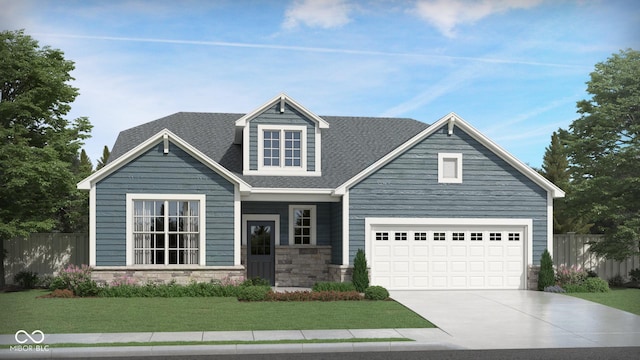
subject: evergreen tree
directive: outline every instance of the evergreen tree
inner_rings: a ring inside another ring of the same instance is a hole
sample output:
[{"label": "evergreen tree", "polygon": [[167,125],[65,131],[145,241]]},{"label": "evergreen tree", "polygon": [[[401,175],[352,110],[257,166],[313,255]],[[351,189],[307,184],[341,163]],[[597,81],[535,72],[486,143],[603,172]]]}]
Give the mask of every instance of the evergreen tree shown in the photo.
[{"label": "evergreen tree", "polygon": [[358,292],[363,292],[369,285],[369,278],[366,259],[365,255],[362,249],[358,249],[354,261],[354,265],[352,279],[353,284]]},{"label": "evergreen tree", "polygon": [[98,161],[96,167],[96,171],[99,170],[105,166],[108,161],[110,154],[109,148],[105,145],[103,149],[103,153],[101,158]]},{"label": "evergreen tree", "polygon": [[540,267],[540,271],[538,275],[538,290],[543,291],[546,287],[555,285],[555,276],[553,266],[553,262],[549,252],[546,248],[541,256]]},{"label": "evergreen tree", "polygon": [[539,171],[543,176],[560,188],[567,194],[565,198],[554,199],[553,226],[554,233],[558,234],[570,232],[584,233],[588,232],[591,225],[586,223],[577,215],[571,211],[568,205],[568,198],[572,189],[570,178],[569,163],[566,150],[562,142],[561,137],[562,129],[558,132],[554,132],[551,137],[551,143],[545,150],[542,167]]}]

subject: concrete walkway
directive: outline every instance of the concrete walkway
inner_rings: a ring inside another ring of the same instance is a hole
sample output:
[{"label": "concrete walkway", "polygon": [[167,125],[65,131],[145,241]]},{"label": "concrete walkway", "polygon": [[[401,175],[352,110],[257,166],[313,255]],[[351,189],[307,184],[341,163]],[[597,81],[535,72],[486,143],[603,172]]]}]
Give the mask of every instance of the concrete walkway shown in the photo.
[{"label": "concrete walkway", "polygon": [[450,336],[447,343],[469,349],[557,348],[586,347],[640,346],[640,316],[570,296],[534,291],[514,291],[392,291],[391,296],[396,300],[433,323]]},{"label": "concrete walkway", "polygon": [[[398,329],[304,330],[266,331],[226,331],[118,333],[66,334],[45,334],[45,339],[39,346],[29,341],[19,348],[14,335],[0,335],[0,344],[14,346],[14,349],[0,349],[0,358],[64,358],[122,356],[145,356],[252,354],[286,353],[353,352],[384,351],[413,351],[457,349],[458,347],[442,341],[451,337],[438,329]],[[183,346],[138,346],[62,348],[55,345],[65,343],[92,344],[139,342],[157,342],[254,341],[352,339],[358,338],[397,338],[422,339],[417,341],[392,342],[388,341],[372,342],[265,344],[193,345]],[[20,335],[19,340],[25,340],[26,336]],[[38,336],[35,341],[41,341]]]}]

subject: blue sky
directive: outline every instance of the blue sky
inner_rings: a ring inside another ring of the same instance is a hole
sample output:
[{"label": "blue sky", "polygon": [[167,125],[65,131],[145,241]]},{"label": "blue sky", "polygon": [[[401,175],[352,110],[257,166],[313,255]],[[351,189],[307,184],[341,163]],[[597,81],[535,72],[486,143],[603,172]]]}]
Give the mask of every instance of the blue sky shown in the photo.
[{"label": "blue sky", "polygon": [[576,101],[587,98],[585,83],[595,65],[624,48],[640,49],[640,8],[635,1],[543,0],[397,0],[185,1],[64,1],[0,0],[0,29],[5,30],[23,29],[42,44],[63,50],[67,59],[75,61],[74,84],[82,93],[73,104],[69,118],[87,116],[95,127],[85,147],[95,165],[104,145],[112,147],[119,131],[180,111],[248,113],[283,91],[317,115],[341,115],[407,117],[430,123],[453,111],[525,163],[538,168],[553,131],[577,118]]}]

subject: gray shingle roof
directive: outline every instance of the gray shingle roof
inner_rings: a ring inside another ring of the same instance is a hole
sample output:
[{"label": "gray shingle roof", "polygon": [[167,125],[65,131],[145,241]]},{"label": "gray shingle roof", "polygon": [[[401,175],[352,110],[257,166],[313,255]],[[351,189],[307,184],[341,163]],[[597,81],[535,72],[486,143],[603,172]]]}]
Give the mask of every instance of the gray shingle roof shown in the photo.
[{"label": "gray shingle roof", "polygon": [[221,165],[255,187],[292,188],[334,188],[340,185],[429,126],[425,123],[405,118],[383,118],[359,117],[320,116],[330,124],[330,129],[322,129],[322,177],[242,176],[242,146],[233,144],[236,120],[245,114],[213,113],[193,113],[181,112],[122,131],[114,144],[109,161],[113,161],[157,133],[166,128]]}]

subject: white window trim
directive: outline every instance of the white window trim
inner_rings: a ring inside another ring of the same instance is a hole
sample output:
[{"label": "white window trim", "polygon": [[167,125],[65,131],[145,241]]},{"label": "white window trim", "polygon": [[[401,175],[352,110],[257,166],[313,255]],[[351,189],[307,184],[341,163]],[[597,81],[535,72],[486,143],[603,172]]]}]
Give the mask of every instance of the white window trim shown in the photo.
[{"label": "white window trim", "polygon": [[[199,217],[200,227],[199,252],[199,261],[197,265],[206,266],[206,194],[128,194],[126,196],[126,266],[142,266],[141,264],[134,264],[133,218],[134,210],[134,200],[159,200],[172,201],[176,200],[195,201],[199,201]],[[166,265],[162,264],[147,264],[143,266],[162,267],[192,267],[197,264],[187,264],[183,265],[175,264]]]},{"label": "white window trim", "polygon": [[[317,222],[316,213],[316,205],[308,205],[300,204],[298,205],[289,205],[289,245],[304,246],[316,245]],[[295,209],[310,210],[311,223],[310,240],[310,244],[295,244],[294,237],[294,225]]]},{"label": "white window trim", "polygon": [[[438,183],[462,183],[463,176],[462,169],[462,153],[438,153]],[[458,176],[455,178],[444,178],[444,159],[456,159],[456,163],[457,167],[456,172]]]},{"label": "white window trim", "polygon": [[[291,175],[300,174],[305,175],[307,172],[307,127],[298,125],[269,125],[263,124],[257,126],[258,134],[258,173],[265,175]],[[287,131],[297,131],[301,132],[301,166],[284,166],[284,148],[285,144],[284,133]],[[264,131],[280,131],[280,166],[264,166]]]}]

